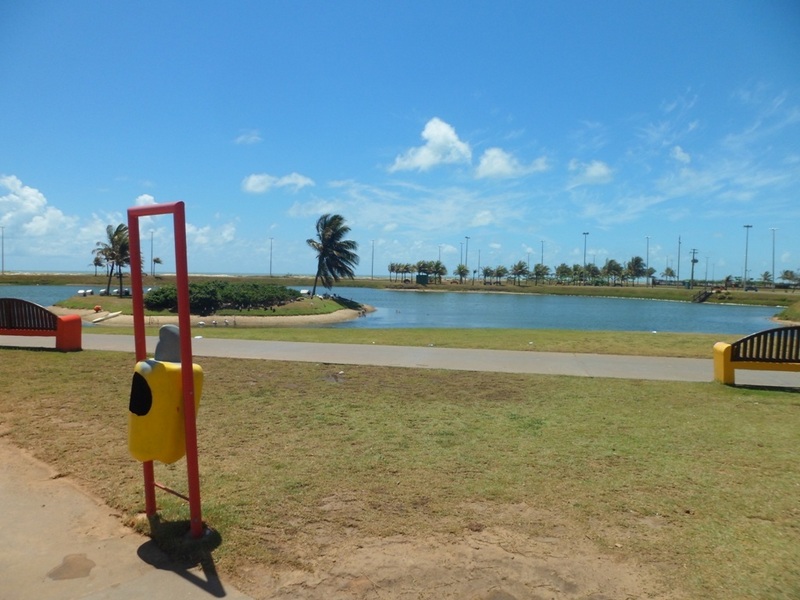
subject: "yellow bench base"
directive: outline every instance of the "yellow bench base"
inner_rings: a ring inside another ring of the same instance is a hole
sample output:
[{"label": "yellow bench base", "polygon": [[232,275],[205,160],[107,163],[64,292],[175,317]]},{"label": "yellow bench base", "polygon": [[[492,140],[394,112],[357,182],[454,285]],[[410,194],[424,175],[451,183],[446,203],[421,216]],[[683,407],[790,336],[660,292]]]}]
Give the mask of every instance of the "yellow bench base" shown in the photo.
[{"label": "yellow bench base", "polygon": [[788,362],[783,363],[777,362],[743,361],[731,361],[732,349],[732,345],[724,342],[717,342],[714,347],[713,351],[714,367],[714,380],[727,385],[735,385],[735,370],[740,369],[770,371],[795,372],[800,372],[800,363]]}]

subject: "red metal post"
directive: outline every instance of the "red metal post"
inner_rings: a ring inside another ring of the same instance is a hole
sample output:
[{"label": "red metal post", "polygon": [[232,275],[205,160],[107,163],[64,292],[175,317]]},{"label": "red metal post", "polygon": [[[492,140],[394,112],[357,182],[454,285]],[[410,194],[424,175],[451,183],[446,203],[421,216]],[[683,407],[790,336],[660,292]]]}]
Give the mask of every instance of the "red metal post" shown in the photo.
[{"label": "red metal post", "polygon": [[[185,206],[183,202],[141,206],[128,209],[132,294],[136,356],[137,362],[146,359],[146,353],[139,226],[138,217],[168,214],[173,214],[176,267],[176,283],[178,299],[178,313],[180,337],[185,437],[190,513],[190,532],[192,537],[199,538],[203,531],[200,493],[196,425],[195,394],[192,364],[191,325],[189,308],[188,267],[186,247]],[[156,513],[154,471],[152,461],[143,463],[146,511],[149,517]]]}]

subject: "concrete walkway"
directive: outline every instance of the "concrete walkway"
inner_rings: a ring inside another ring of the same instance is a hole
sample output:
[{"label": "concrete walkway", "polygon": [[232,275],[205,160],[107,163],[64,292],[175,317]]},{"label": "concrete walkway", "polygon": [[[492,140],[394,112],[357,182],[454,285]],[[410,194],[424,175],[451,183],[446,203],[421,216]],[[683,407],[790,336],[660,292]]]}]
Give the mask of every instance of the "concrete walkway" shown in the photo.
[{"label": "concrete walkway", "polygon": [[[220,357],[326,363],[348,365],[370,365],[396,367],[595,377],[694,382],[709,382],[713,380],[713,364],[709,347],[709,359],[697,359],[522,351],[511,351],[399,346],[309,343],[218,339],[201,337],[193,339],[193,352],[196,357]],[[785,387],[800,387],[800,373],[737,371],[737,383],[744,385],[767,385]],[[132,336],[83,333],[83,349],[134,352],[134,344]],[[22,336],[0,336],[0,345],[29,347],[44,346],[54,347],[54,342],[48,338],[30,338]],[[152,355],[158,338],[147,337],[148,354]]]},{"label": "concrete walkway", "polygon": [[[121,526],[120,521],[109,509],[5,440],[0,430],[0,526],[4,543],[0,547],[0,598],[7,600],[137,599],[170,600],[222,597],[238,600],[247,597],[219,580],[211,564],[204,569],[173,564],[147,539]],[[622,378],[671,381],[710,382],[713,376],[712,359],[684,359],[541,352],[499,351],[370,345],[298,343],[197,338],[192,341],[195,357],[216,356],[251,359],[297,361],[343,365],[365,364],[394,367]],[[800,387],[800,374],[741,371],[736,373],[739,384]],[[133,361],[133,337],[83,333],[83,349],[130,352]],[[0,336],[0,346],[54,347],[53,339]],[[157,338],[148,338],[148,351],[152,356]]]}]

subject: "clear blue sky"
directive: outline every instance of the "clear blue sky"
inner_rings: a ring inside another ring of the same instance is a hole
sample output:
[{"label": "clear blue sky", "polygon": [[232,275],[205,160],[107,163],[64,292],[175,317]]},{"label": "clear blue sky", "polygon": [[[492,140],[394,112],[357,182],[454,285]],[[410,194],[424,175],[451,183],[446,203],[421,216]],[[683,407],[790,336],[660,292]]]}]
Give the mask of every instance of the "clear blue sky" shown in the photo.
[{"label": "clear blue sky", "polygon": [[[266,2],[32,1],[0,3],[0,125],[0,211],[6,271],[90,271],[91,252],[109,224],[124,222],[130,205],[186,201],[190,271],[209,273],[269,273],[271,244],[273,274],[314,273],[314,255],[305,242],[323,212],[343,214],[360,249],[359,275],[386,276],[388,263],[441,259],[450,271],[467,260],[470,269],[528,261],[550,265],[583,263],[585,241],[588,263],[644,257],[660,273],[670,264],[676,271],[681,237],[680,276],[689,276],[691,249],[697,249],[698,273],[718,277],[743,273],[746,241],[750,276],[772,270],[773,235],[776,271],[800,269],[800,6],[797,1],[415,1]],[[141,224],[167,271],[174,270],[169,219],[162,217]],[[146,261],[150,259],[149,239],[143,240]]]}]

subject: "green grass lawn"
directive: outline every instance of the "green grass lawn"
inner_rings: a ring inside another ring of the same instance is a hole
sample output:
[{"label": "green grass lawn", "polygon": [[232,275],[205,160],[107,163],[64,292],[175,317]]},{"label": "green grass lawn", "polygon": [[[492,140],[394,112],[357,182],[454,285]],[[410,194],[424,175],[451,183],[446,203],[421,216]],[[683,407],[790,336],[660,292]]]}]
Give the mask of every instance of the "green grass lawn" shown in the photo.
[{"label": "green grass lawn", "polygon": [[[332,354],[330,365],[204,358],[206,378],[198,421],[204,517],[224,538],[214,556],[221,571],[233,577],[255,563],[272,568],[305,568],[297,541],[346,535],[367,536],[457,534],[478,520],[485,527],[504,526],[529,536],[541,535],[542,523],[515,521],[505,506],[540,506],[561,515],[576,532],[622,560],[657,566],[664,586],[692,598],[800,598],[800,545],[797,450],[800,415],[797,391],[736,388],[719,385],[341,366]],[[127,453],[127,401],[133,364],[127,354],[90,351],[67,353],[0,348],[0,428],[10,439],[84,485],[130,518],[143,508],[141,471]],[[158,479],[178,489],[185,488],[185,465],[157,466]],[[168,495],[159,495],[163,518],[173,521],[187,518],[187,506]],[[323,510],[332,499],[347,499],[340,511]],[[478,514],[471,507],[478,504],[498,508]]]}]

